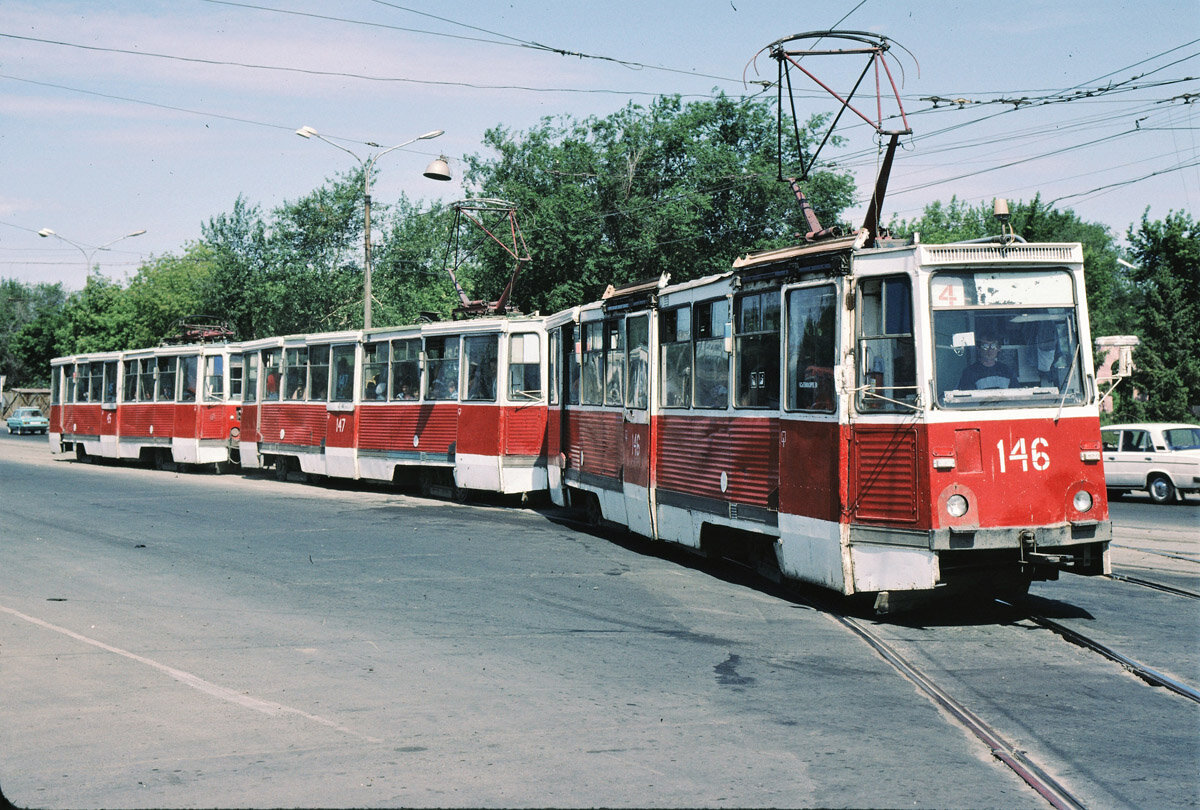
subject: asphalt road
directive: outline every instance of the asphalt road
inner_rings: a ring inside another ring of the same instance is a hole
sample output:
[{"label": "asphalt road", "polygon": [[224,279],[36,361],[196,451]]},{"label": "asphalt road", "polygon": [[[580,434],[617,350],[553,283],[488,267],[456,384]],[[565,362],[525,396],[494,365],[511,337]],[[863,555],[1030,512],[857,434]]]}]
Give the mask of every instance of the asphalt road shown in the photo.
[{"label": "asphalt road", "polygon": [[[591,535],[536,511],[498,505],[462,506],[372,489],[308,486],[255,477],[183,474],[49,460],[44,437],[0,438],[0,789],[18,807],[309,806],[791,806],[1042,807],[1046,804],[874,653],[826,616],[774,591],[619,538]],[[1088,687],[1126,701],[1152,700],[1164,746],[1178,727],[1195,732],[1196,711],[1116,674]],[[1123,803],[1158,794],[1195,804],[1199,797],[1193,768],[1153,792],[1097,790]],[[1061,743],[1057,762],[1070,774],[1098,766],[1087,737]],[[1029,678],[1041,662],[989,658],[993,683]],[[992,647],[1011,630],[984,623],[964,651]],[[1038,683],[1043,706],[1076,689],[1072,683]],[[1126,728],[1103,740],[1109,748],[1145,736]],[[1173,762],[1194,763],[1197,746],[1185,742]]]}]

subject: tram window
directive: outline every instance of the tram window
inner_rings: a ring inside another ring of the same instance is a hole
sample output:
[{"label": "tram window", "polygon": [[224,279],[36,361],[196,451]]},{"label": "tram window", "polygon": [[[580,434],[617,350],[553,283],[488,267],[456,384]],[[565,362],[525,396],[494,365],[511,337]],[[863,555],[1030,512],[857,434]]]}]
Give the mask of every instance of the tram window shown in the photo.
[{"label": "tram window", "polygon": [[867,410],[908,410],[917,400],[911,283],[906,275],[865,279],[859,283],[858,358],[858,407]]},{"label": "tram window", "polygon": [[662,381],[660,403],[664,407],[678,407],[685,408],[689,406],[692,381],[691,368],[691,310],[685,307],[663,311],[659,317],[660,349],[660,377]]},{"label": "tram window", "polygon": [[584,338],[582,360],[581,400],[583,404],[594,405],[603,404],[604,375],[604,357],[603,322],[590,322],[582,325]]},{"label": "tram window", "polygon": [[61,380],[62,372],[60,367],[53,367],[51,374],[51,392],[50,405],[59,405],[61,402]]},{"label": "tram window", "polygon": [[243,354],[243,394],[245,403],[253,403],[257,401],[258,393],[257,388],[259,365],[259,357],[258,352]]},{"label": "tram window", "polygon": [[581,345],[578,338],[578,327],[574,324],[567,324],[562,330],[563,340],[564,359],[566,368],[567,400],[568,404],[576,405],[580,403],[581,379]]},{"label": "tram window", "polygon": [[549,404],[555,406],[559,404],[559,400],[562,382],[560,375],[562,367],[561,357],[562,341],[562,332],[554,332],[549,335],[548,358]]},{"label": "tram window", "polygon": [[262,367],[262,372],[265,378],[263,401],[278,401],[281,397],[280,390],[282,386],[282,350],[277,349],[268,349],[263,352]]},{"label": "tram window", "polygon": [[437,401],[456,401],[459,397],[459,336],[431,337],[426,339],[426,399]]},{"label": "tram window", "polygon": [[395,400],[414,400],[420,397],[420,339],[401,339],[392,341],[391,346],[392,357],[391,386],[391,398]]},{"label": "tram window", "polygon": [[326,345],[309,347],[309,384],[307,400],[322,403],[328,399],[330,366],[330,347]]},{"label": "tram window", "polygon": [[187,402],[196,402],[197,389],[198,357],[193,355],[180,358],[179,371],[182,383],[180,394],[180,401]]},{"label": "tram window", "polygon": [[155,359],[148,357],[140,360],[140,370],[138,400],[142,402],[153,402],[155,399],[155,388],[156,366]]},{"label": "tram window", "polygon": [[332,402],[349,402],[353,400],[354,394],[354,381],[355,347],[352,343],[331,347],[331,367],[333,378]]},{"label": "tram window", "polygon": [[115,403],[117,399],[117,386],[118,362],[114,360],[103,363],[103,388],[102,401],[105,403]]},{"label": "tram window", "polygon": [[138,399],[138,384],[140,376],[139,371],[140,364],[139,360],[134,359],[124,361],[123,366],[123,402],[136,402]]},{"label": "tram window", "polygon": [[243,392],[243,373],[242,366],[243,362],[242,355],[238,354],[229,355],[229,398],[233,401],[241,401]]},{"label": "tram window", "polygon": [[303,400],[306,394],[308,365],[308,352],[307,347],[285,349],[284,355],[284,381],[283,390],[285,399],[295,401]]},{"label": "tram window", "polygon": [[467,374],[466,401],[495,401],[497,388],[498,335],[476,335],[463,338],[463,352]]},{"label": "tram window", "polygon": [[787,293],[787,389],[786,407],[790,410],[830,412],[835,410],[834,368],[836,361],[836,293],[832,284],[792,290]]},{"label": "tram window", "polygon": [[157,359],[156,369],[157,373],[155,401],[173,401],[176,396],[175,386],[177,357],[161,357]]},{"label": "tram window", "polygon": [[104,386],[104,368],[105,364],[100,362],[92,362],[91,367],[89,390],[89,402],[102,402]]},{"label": "tram window", "polygon": [[725,298],[695,305],[693,312],[694,336],[694,394],[693,403],[696,408],[727,409],[729,402],[729,355],[725,348],[725,329],[729,322],[729,303]]},{"label": "tram window", "polygon": [[620,320],[609,320],[604,323],[605,369],[605,387],[604,404],[618,407],[623,406],[624,334]]},{"label": "tram window", "polygon": [[535,333],[523,333],[509,336],[509,399],[513,401],[536,401],[541,399],[540,336]]},{"label": "tram window", "polygon": [[649,365],[649,319],[647,315],[631,316],[625,321],[626,335],[626,407],[644,409],[648,407]]},{"label": "tram window", "polygon": [[996,272],[987,271],[940,273],[931,278],[931,291],[934,344],[934,390],[942,407],[1024,407],[1049,404],[1076,404],[1086,401],[1079,333],[1074,302],[1076,293],[1071,275],[1061,269]]},{"label": "tram window", "polygon": [[78,368],[72,365],[64,367],[64,371],[66,386],[64,394],[64,403],[72,403],[76,401],[77,392]]},{"label": "tram window", "polygon": [[90,365],[86,363],[80,363],[73,366],[72,383],[72,395],[70,402],[83,403],[88,401],[88,394],[90,383]]},{"label": "tram window", "polygon": [[363,348],[363,386],[362,399],[366,401],[387,400],[388,362],[389,343],[385,342],[366,343]]},{"label": "tram window", "polygon": [[203,401],[208,402],[218,402],[222,400],[224,392],[224,357],[220,355],[209,355],[204,357],[204,372]]},{"label": "tram window", "polygon": [[735,358],[737,383],[735,403],[737,407],[779,408],[780,326],[780,303],[778,291],[770,291],[742,296],[736,301],[735,342]]}]

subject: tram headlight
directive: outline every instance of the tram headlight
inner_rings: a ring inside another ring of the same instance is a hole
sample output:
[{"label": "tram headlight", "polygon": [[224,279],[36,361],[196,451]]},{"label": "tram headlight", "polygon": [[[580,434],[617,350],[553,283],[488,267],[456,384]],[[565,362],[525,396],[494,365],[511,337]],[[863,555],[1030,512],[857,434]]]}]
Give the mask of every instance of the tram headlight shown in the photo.
[{"label": "tram headlight", "polygon": [[1090,511],[1093,506],[1093,499],[1090,493],[1085,490],[1080,490],[1074,496],[1073,501],[1073,505],[1076,511],[1082,513]]},{"label": "tram headlight", "polygon": [[955,518],[959,518],[966,514],[969,508],[969,503],[966,497],[960,494],[953,494],[946,501],[946,509],[949,515]]}]

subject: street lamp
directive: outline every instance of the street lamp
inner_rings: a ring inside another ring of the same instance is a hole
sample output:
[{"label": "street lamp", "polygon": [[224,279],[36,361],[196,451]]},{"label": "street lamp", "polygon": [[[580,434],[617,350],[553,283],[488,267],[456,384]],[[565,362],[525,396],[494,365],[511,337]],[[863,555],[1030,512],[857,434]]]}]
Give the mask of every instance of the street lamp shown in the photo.
[{"label": "street lamp", "polygon": [[[364,329],[370,329],[372,325],[371,313],[372,309],[372,273],[370,212],[371,208],[371,172],[376,161],[385,154],[421,140],[432,139],[444,134],[444,130],[434,130],[388,148],[365,159],[359,156],[349,149],[323,136],[311,126],[304,126],[295,131],[297,135],[307,139],[314,137],[349,154],[359,162],[364,174]],[[424,174],[427,178],[448,182],[451,178],[445,157],[439,157],[428,166]],[[378,147],[377,143],[367,142],[367,146]]]},{"label": "street lamp", "polygon": [[139,236],[147,232],[144,228],[124,235],[89,250],[82,245],[59,234],[49,228],[43,228],[37,232],[39,236],[45,238],[54,237],[76,248],[84,255],[86,263],[85,272],[85,284],[93,265],[93,258],[97,252],[108,249],[112,245],[125,239]]}]

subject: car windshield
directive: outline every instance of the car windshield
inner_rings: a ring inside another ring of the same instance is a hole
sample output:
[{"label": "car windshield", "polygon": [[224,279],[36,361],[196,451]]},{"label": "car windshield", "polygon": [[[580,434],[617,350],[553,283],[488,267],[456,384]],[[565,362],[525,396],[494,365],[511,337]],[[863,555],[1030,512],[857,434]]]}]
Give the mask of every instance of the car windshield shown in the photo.
[{"label": "car windshield", "polygon": [[1040,270],[1015,272],[984,271],[940,273],[931,282],[935,352],[935,381],[937,401],[944,408],[1004,408],[1083,403],[1082,366],[1072,278],[1066,271]]},{"label": "car windshield", "polygon": [[1185,450],[1200,449],[1200,427],[1193,426],[1168,429],[1164,431],[1164,436],[1171,450]]},{"label": "car windshield", "polygon": [[38,418],[42,416],[39,410],[34,408],[30,408],[28,409],[22,409],[18,411],[18,416],[29,418]]}]

